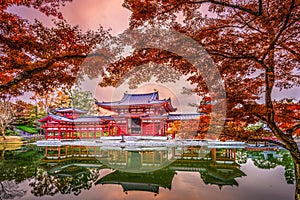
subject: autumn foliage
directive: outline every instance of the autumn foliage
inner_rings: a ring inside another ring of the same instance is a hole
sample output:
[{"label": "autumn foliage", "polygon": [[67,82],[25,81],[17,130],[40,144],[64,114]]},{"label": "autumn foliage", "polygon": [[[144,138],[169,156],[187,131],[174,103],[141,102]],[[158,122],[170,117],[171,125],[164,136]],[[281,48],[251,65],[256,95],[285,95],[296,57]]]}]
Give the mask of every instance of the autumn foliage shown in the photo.
[{"label": "autumn foliage", "polygon": [[[0,36],[1,46],[0,69],[0,89],[1,93],[10,93],[16,95],[21,94],[26,91],[33,91],[42,92],[49,89],[72,85],[81,64],[88,54],[96,45],[100,43],[108,36],[108,32],[104,31],[101,26],[96,32],[90,31],[85,33],[80,30],[78,26],[70,26],[64,19],[58,8],[70,0],[43,0],[41,1],[5,1],[1,3],[0,26],[1,33]],[[54,21],[53,27],[44,26],[42,22],[38,21],[30,22],[14,14],[10,13],[7,9],[13,6],[25,6],[39,11],[49,16],[53,17]]]}]

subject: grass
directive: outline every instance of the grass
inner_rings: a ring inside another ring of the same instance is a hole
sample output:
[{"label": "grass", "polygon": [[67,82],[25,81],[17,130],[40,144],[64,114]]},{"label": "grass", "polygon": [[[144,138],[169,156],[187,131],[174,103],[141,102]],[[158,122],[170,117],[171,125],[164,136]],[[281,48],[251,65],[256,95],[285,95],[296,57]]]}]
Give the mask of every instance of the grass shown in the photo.
[{"label": "grass", "polygon": [[20,125],[15,127],[18,129],[24,131],[28,133],[37,133],[37,129],[35,128],[24,125]]}]

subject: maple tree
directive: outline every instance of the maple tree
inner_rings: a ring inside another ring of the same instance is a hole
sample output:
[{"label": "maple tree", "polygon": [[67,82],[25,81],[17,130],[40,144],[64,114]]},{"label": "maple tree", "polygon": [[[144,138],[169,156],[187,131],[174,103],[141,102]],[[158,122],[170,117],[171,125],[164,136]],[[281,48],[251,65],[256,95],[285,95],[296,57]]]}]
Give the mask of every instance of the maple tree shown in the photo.
[{"label": "maple tree", "polygon": [[[225,83],[227,117],[233,119],[234,123],[244,126],[261,121],[268,125],[283,147],[289,150],[294,160],[296,176],[296,199],[300,199],[300,153],[297,145],[292,136],[300,130],[298,102],[289,104],[284,96],[281,100],[272,98],[273,88],[288,89],[300,86],[299,71],[300,51],[299,47],[300,5],[298,0],[251,0],[247,1],[217,0],[206,0],[202,1],[190,0],[151,0],[141,1],[125,0],[123,6],[132,12],[130,23],[131,28],[145,27],[149,26],[169,28],[184,34],[192,38],[205,48],[215,63]],[[43,90],[50,87],[56,87],[63,84],[69,85],[74,79],[76,73],[94,44],[101,43],[107,35],[105,31],[82,33],[78,27],[71,27],[64,21],[58,21],[53,28],[44,27],[40,22],[30,23],[8,12],[1,12],[1,33],[0,37],[2,54],[0,60],[0,91],[18,93],[30,90]],[[189,76],[188,81],[198,85],[194,92],[202,96],[210,93],[201,74],[192,74],[196,71],[189,62],[174,53],[154,48],[135,49],[132,54],[116,61],[105,69],[108,75],[103,78],[101,85],[117,85],[127,72],[139,65],[143,65],[131,80],[133,85],[149,77],[148,63],[164,64],[168,67],[172,67],[185,76]],[[57,9],[64,1],[14,1],[6,2],[0,7],[5,11],[8,6],[15,5],[32,6],[44,13],[62,18]],[[103,64],[103,60],[93,60],[93,56],[107,57],[107,55],[120,53],[117,47],[115,52],[97,51],[91,53],[91,64],[98,65]],[[172,73],[158,72],[154,69],[151,73],[159,79],[170,81],[174,78]],[[208,14],[203,14],[204,7],[208,8]],[[98,74],[93,72],[84,71],[84,74]],[[90,67],[86,70],[103,70]],[[258,103],[261,99],[265,100],[264,104]]]},{"label": "maple tree", "polygon": [[70,107],[71,105],[71,100],[65,88],[56,88],[55,90],[51,90],[46,92],[41,93],[35,92],[34,94],[31,98],[35,103],[37,107],[37,112],[43,115],[45,115],[53,110],[53,109],[58,108],[63,108]]},{"label": "maple tree", "polygon": [[35,106],[27,102],[25,102],[21,100],[17,100],[11,96],[6,94],[7,95],[2,94],[0,98],[0,136],[1,134],[5,141],[7,139],[5,135],[9,135],[8,132],[9,134],[8,128],[10,128],[17,125],[25,125],[34,126],[38,117],[41,117],[41,115],[36,115],[39,113],[35,113]]},{"label": "maple tree", "polygon": [[15,117],[15,112],[14,108],[15,108],[14,104],[10,102],[11,97],[9,96],[3,96],[1,97],[0,106],[0,131],[3,138],[6,139],[5,133],[5,129],[14,121]]},{"label": "maple tree", "polygon": [[[72,85],[77,76],[80,65],[94,47],[106,39],[110,35],[100,26],[97,31],[88,31],[84,33],[78,26],[71,26],[64,20],[59,8],[67,2],[72,0],[60,0],[20,1],[5,1],[1,3],[0,26],[1,55],[0,60],[0,93],[10,93],[14,95],[19,95],[26,91],[36,91],[40,92],[59,87]],[[13,6],[26,6],[41,12],[54,19],[54,23],[53,27],[45,27],[42,22],[36,20],[31,23],[15,14],[10,13],[7,9]]]},{"label": "maple tree", "polygon": [[[300,200],[300,154],[297,144],[292,137],[300,130],[299,117],[299,109],[295,109],[300,103],[295,101],[291,107],[285,103],[286,97],[275,100],[272,96],[274,89],[284,90],[300,86],[299,70],[300,52],[298,46],[299,42],[300,14],[300,5],[298,0],[270,0],[264,1],[260,0],[240,1],[207,0],[203,1],[189,0],[178,1],[174,0],[153,0],[139,1],[125,0],[123,6],[131,11],[130,29],[140,28],[145,30],[149,27],[162,27],[177,31],[186,35],[193,39],[203,46],[213,60],[220,73],[225,84],[226,96],[226,117],[243,126],[256,123],[260,121],[266,124],[279,141],[278,144],[289,150],[294,160],[296,176],[296,186],[295,198]],[[129,56],[125,56],[112,64],[107,69],[109,75],[103,78],[101,85],[111,85],[116,86],[127,72],[137,66],[149,63],[165,64],[166,66],[174,68],[182,74],[190,77],[186,80],[198,85],[194,92],[200,95],[211,95],[201,74],[193,74],[195,70],[191,64],[180,55],[157,48],[143,48],[134,50]],[[135,79],[141,79],[147,73],[146,69],[136,74]],[[152,74],[159,79],[158,74]],[[164,76],[170,75],[164,72]]]}]

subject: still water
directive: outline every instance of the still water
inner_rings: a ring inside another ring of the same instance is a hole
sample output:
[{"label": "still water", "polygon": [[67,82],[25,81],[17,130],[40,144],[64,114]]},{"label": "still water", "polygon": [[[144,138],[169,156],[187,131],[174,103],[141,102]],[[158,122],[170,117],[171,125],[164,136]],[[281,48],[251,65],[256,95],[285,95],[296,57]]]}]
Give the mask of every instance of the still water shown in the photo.
[{"label": "still water", "polygon": [[295,188],[292,159],[288,151],[275,149],[211,149],[203,147],[149,148],[130,149],[75,146],[51,147],[23,146],[0,147],[1,158],[0,165],[0,199],[98,199],[113,200],[126,199],[134,200],[149,199],[178,200],[187,199],[192,200],[196,199],[249,200],[288,200],[294,198],[294,188]]}]

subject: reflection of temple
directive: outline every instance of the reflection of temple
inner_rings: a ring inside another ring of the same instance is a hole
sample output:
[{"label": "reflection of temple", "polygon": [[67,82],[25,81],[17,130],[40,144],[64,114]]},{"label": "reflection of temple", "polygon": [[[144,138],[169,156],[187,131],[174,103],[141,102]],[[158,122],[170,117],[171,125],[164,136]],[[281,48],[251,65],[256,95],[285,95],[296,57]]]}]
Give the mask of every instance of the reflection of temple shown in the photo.
[{"label": "reflection of temple", "polygon": [[90,151],[97,151],[96,147],[87,148],[84,146],[64,146],[62,147],[45,147],[46,154],[44,158],[40,162],[40,167],[49,172],[59,176],[73,176],[80,173],[85,172],[87,168],[103,168],[103,165],[99,161],[96,156],[91,156]]},{"label": "reflection of temple", "polygon": [[190,147],[191,148],[181,150],[182,154],[178,156],[176,161],[169,166],[171,170],[172,169],[178,171],[188,171],[199,172],[205,184],[217,185],[221,188],[222,186],[229,185],[233,186],[234,185],[239,186],[235,178],[241,177],[246,175],[239,169],[240,165],[236,163],[236,149],[215,149],[217,148],[210,149]]},{"label": "reflection of temple", "polygon": [[41,165],[45,170],[58,174],[67,174],[72,175],[71,171],[77,168],[91,168],[95,167],[102,168],[111,168],[117,170],[99,179],[95,184],[114,184],[121,185],[125,193],[132,190],[141,191],[146,191],[158,193],[160,187],[171,189],[172,181],[176,171],[184,171],[199,172],[205,184],[216,185],[220,187],[228,185],[232,186],[234,185],[239,186],[235,179],[246,175],[239,169],[240,167],[236,162],[236,149],[210,149],[202,147],[176,148],[146,149],[134,150],[108,149],[96,147],[83,147],[66,146],[62,147],[46,147],[46,156],[42,160]]},{"label": "reflection of temple", "polygon": [[170,99],[159,99],[159,95],[157,91],[156,92],[144,94],[129,94],[125,93],[123,97],[120,101],[110,102],[97,102],[97,104],[100,108],[109,110],[116,114],[109,116],[90,116],[82,117],[81,115],[87,113],[84,111],[71,108],[57,109],[52,113],[38,121],[43,123],[42,128],[45,129],[46,139],[74,139],[91,138],[95,139],[102,136],[131,135],[136,135],[151,136],[155,135],[164,136],[170,124],[175,121],[192,120],[198,119],[203,114],[169,114],[177,110],[172,105]]},{"label": "reflection of temple", "polygon": [[[77,163],[81,163],[89,164],[86,166],[92,166],[96,165],[107,166],[106,168],[111,168],[129,172],[141,172],[152,171],[163,168],[173,162],[172,157],[169,157],[167,148],[163,148],[155,151],[146,149],[142,150],[131,150],[109,149],[96,147],[74,146],[64,146],[60,147],[46,147],[46,156],[42,159],[42,163],[48,163],[48,168],[44,168],[51,171],[64,168],[67,165]],[[56,167],[53,169],[54,165]]]},{"label": "reflection of temple", "polygon": [[172,170],[162,169],[163,170],[152,171],[154,172],[140,173],[131,173],[119,171],[116,171],[112,173],[105,176],[97,181],[95,184],[103,184],[101,185],[108,184],[114,184],[121,185],[123,189],[123,191],[127,193],[129,191],[143,191],[152,192],[156,194],[160,193],[159,192],[159,188],[165,188],[171,190],[172,181],[174,176],[176,172]]},{"label": "reflection of temple", "polygon": [[235,149],[226,149],[222,151],[224,152],[217,152],[216,149],[212,149],[212,157],[214,162],[209,165],[206,172],[201,173],[201,177],[206,185],[207,184],[217,185],[221,188],[222,186],[229,185],[233,186],[234,185],[238,186],[238,184],[235,178],[245,176],[245,174],[239,169],[239,165],[235,162],[236,160],[236,154]]}]

